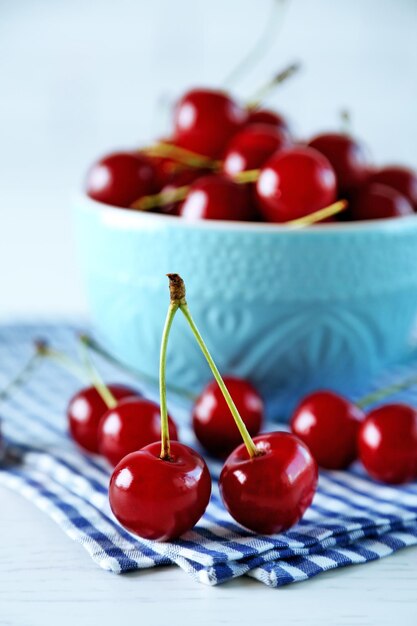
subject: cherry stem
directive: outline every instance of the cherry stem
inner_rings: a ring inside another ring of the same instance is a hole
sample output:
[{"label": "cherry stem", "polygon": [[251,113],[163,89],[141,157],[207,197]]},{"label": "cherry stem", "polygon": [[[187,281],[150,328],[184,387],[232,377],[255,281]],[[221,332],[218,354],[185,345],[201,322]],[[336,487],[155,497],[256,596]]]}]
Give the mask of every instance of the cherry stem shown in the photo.
[{"label": "cherry stem", "polygon": [[347,134],[351,134],[352,130],[352,119],[350,111],[348,109],[344,109],[340,111],[341,131]]},{"label": "cherry stem", "polygon": [[339,213],[347,208],[348,204],[346,200],[340,200],[326,207],[302,217],[292,220],[285,222],[284,224],[292,228],[300,228],[311,225],[324,219]]},{"label": "cherry stem", "polygon": [[65,354],[52,348],[47,344],[42,342],[41,344],[37,343],[36,345],[39,356],[50,359],[84,383],[89,381],[83,368],[79,366],[76,362]]},{"label": "cherry stem", "polygon": [[129,208],[135,210],[146,211],[154,208],[183,200],[186,196],[191,186],[185,185],[175,189],[163,191],[159,193],[140,197],[140,198],[132,203]]},{"label": "cherry stem", "polygon": [[171,303],[181,310],[186,319],[197,342],[202,352],[206,359],[215,379],[218,384],[248,451],[250,457],[252,458],[260,454],[253,441],[226,386],[204,341],[193,319],[188,307],[185,296],[185,286],[181,277],[177,274],[167,274],[170,282]]},{"label": "cherry stem", "polygon": [[171,301],[169,307],[163,331],[161,343],[160,354],[159,380],[160,392],[160,404],[161,426],[161,451],[160,458],[164,460],[170,460],[170,445],[169,428],[167,404],[167,400],[166,395],[167,391],[166,386],[166,358],[169,335],[174,317],[179,307],[177,303]]},{"label": "cherry stem", "polygon": [[[109,352],[89,335],[83,334],[78,337],[89,349],[106,360],[110,363],[116,366],[125,372],[146,383],[154,386],[158,386],[158,382],[157,378],[147,374],[122,362],[116,357]],[[194,401],[199,397],[195,394],[182,388],[172,385],[167,385],[167,390],[172,393]]]},{"label": "cherry stem", "polygon": [[118,403],[116,399],[101,377],[98,371],[93,364],[90,358],[87,346],[80,340],[81,353],[86,370],[93,385],[105,404],[110,409],[114,408]]},{"label": "cherry stem", "polygon": [[4,388],[0,392],[0,402],[5,401],[11,394],[14,390],[20,388],[28,379],[33,372],[35,368],[39,363],[40,355],[36,348],[36,352],[30,356],[26,363],[23,367],[12,380],[8,382]]},{"label": "cherry stem", "polygon": [[354,403],[359,407],[363,409],[379,401],[384,399],[389,396],[413,386],[417,384],[417,377],[413,376],[406,379],[401,383],[395,383],[391,385],[366,395],[357,402]]},{"label": "cherry stem", "polygon": [[167,142],[159,142],[155,144],[140,150],[140,151],[150,156],[161,157],[165,157],[189,167],[198,168],[218,169],[220,166],[220,162],[212,159],[204,155],[202,155]]},{"label": "cherry stem", "polygon": [[260,107],[260,106],[268,94],[276,87],[281,84],[300,70],[301,64],[297,62],[291,64],[278,73],[264,85],[258,89],[252,97],[246,102],[246,108],[250,111],[255,110]]},{"label": "cherry stem", "polygon": [[252,66],[256,65],[265,55],[277,40],[278,33],[282,25],[288,0],[272,0],[271,11],[266,20],[264,29],[259,37],[256,41],[254,46],[229,74],[223,83],[228,89],[233,84],[239,81],[242,77],[246,75]]}]

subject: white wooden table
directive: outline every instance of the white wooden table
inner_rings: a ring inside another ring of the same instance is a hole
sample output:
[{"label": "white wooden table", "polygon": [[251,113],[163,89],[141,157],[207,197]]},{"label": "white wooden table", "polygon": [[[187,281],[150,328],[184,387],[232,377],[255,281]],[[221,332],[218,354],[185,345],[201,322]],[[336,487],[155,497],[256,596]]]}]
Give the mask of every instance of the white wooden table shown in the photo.
[{"label": "white wooden table", "polygon": [[200,585],[177,567],[169,567],[118,576],[99,569],[80,545],[73,542],[48,518],[20,496],[0,487],[0,626],[140,626],[151,626],[250,625],[367,626],[417,626],[417,548],[406,549],[380,561],[329,572],[309,581],[271,590],[258,582],[244,578],[213,588]]}]

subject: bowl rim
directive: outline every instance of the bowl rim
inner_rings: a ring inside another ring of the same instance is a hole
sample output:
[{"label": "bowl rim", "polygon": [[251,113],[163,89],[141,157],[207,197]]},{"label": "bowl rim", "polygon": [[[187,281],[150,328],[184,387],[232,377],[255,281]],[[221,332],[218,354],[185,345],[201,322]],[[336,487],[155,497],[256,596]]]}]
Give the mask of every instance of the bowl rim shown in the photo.
[{"label": "bowl rim", "polygon": [[330,222],[313,224],[307,227],[289,227],[283,223],[260,222],[249,222],[225,220],[186,220],[174,215],[166,215],[148,212],[134,211],[130,209],[118,207],[100,202],[88,197],[84,192],[76,196],[75,205],[93,212],[99,212],[104,219],[120,226],[138,227],[146,225],[174,226],[189,229],[216,230],[235,232],[250,231],[260,233],[281,233],[294,235],[327,233],[362,232],[373,232],[402,231],[411,226],[417,227],[417,213],[408,216],[351,222]]}]

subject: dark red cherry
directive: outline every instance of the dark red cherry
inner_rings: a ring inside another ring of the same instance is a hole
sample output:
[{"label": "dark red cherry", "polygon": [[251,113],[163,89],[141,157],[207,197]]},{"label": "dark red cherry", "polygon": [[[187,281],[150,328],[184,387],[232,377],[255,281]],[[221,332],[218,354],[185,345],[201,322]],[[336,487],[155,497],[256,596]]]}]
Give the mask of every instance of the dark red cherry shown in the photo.
[{"label": "dark red cherry", "polygon": [[[141,398],[129,398],[118,403],[116,407],[107,411],[103,416],[98,427],[99,452],[114,466],[126,455],[161,439],[160,413],[160,407],[152,401]],[[175,423],[169,416],[169,434],[171,439],[179,439]]]},{"label": "dark red cherry", "polygon": [[292,432],[306,444],[320,467],[336,470],[345,469],[357,458],[357,435],[361,421],[365,418],[365,414],[359,407],[343,397],[331,391],[324,390],[311,393],[304,398],[293,413],[290,423]]},{"label": "dark red cherry", "polygon": [[200,178],[192,184],[189,192],[180,209],[180,215],[187,220],[210,219],[227,220],[250,221],[254,219],[255,211],[251,203],[251,198],[250,191],[247,185],[234,182],[228,177],[222,174],[215,174]]},{"label": "dark red cherry", "polygon": [[308,145],[317,150],[327,158],[335,171],[339,195],[344,195],[355,189],[363,183],[367,177],[369,170],[369,165],[366,150],[360,142],[346,134],[338,133],[323,133],[315,137],[309,141]]},{"label": "dark red cherry", "polygon": [[[209,174],[208,169],[194,168],[186,168],[181,171],[179,171],[171,176],[171,180],[161,189],[161,193],[173,192],[181,187],[189,185],[200,178]],[[181,205],[183,201],[179,201],[175,202],[169,202],[158,208],[159,212],[170,215],[179,215]]]},{"label": "dark red cherry", "polygon": [[274,154],[263,166],[256,184],[256,195],[259,208],[267,221],[276,222],[284,222],[302,217],[334,203],[336,196],[336,179],[334,171],[327,158],[313,148],[305,147],[294,147]]},{"label": "dark red cherry", "polygon": [[161,442],[153,443],[123,458],[114,470],[110,480],[109,493],[110,506],[115,516],[124,527],[143,538],[164,541],[177,538],[192,528],[202,516],[209,502],[211,491],[211,478],[205,461],[196,451],[174,440],[171,444],[171,455],[169,460],[160,459]]},{"label": "dark red cherry", "polygon": [[142,196],[151,194],[156,191],[156,173],[151,161],[148,157],[138,152],[117,152],[109,155],[96,162],[88,172],[86,184],[86,192],[93,199],[110,205],[127,208],[136,200]]},{"label": "dark red cherry", "polygon": [[[98,434],[98,429],[100,421],[103,416],[109,409],[97,391],[94,387],[89,387],[81,390],[72,397],[68,405],[67,414],[69,428],[72,438],[83,448],[89,452],[99,453]],[[110,384],[108,387],[115,399],[120,400],[133,396],[137,397],[141,394],[134,389],[128,386],[119,384]]]},{"label": "dark red cherry", "polygon": [[316,490],[318,475],[317,465],[307,446],[292,434],[281,432],[274,432],[255,437],[254,442],[262,454],[251,459],[244,444],[235,449],[227,459],[221,473],[219,483],[220,492],[224,503],[229,512],[237,522],[249,529],[262,534],[278,533],[287,530],[297,523],[311,503]]},{"label": "dark red cherry", "polygon": [[266,109],[257,109],[250,111],[248,116],[247,125],[260,123],[262,124],[266,124],[279,129],[285,132],[289,133],[290,131],[289,125],[286,119],[281,115],[273,111]]},{"label": "dark red cherry", "polygon": [[234,176],[242,171],[260,168],[272,154],[290,145],[289,135],[286,132],[264,124],[254,124],[246,127],[234,136],[228,145],[223,158],[223,171],[230,176]]},{"label": "dark red cherry", "polygon": [[[193,429],[197,438],[203,447],[214,456],[225,457],[242,442],[241,436],[224,398],[216,381],[212,381],[204,389],[195,403],[192,414]],[[264,407],[262,399],[256,390],[248,381],[232,377],[224,377],[224,381],[243,420],[251,436],[257,435],[263,422]]]},{"label": "dark red cherry", "polygon": [[417,211],[417,172],[409,168],[402,166],[387,166],[371,172],[367,180],[369,182],[382,184],[391,187],[406,197],[408,201],[412,204],[415,211]]},{"label": "dark red cherry", "polygon": [[368,414],[360,429],[358,440],[359,457],[363,465],[372,478],[383,482],[393,484],[398,484],[407,482],[417,478],[417,412],[415,408],[404,404],[387,404],[372,411]]},{"label": "dark red cherry", "polygon": [[220,158],[227,144],[231,138],[247,121],[247,112],[225,92],[209,89],[193,89],[186,93],[177,104],[174,114],[174,120],[175,134],[174,139],[177,145],[193,152],[214,158]]},{"label": "dark red cherry", "polygon": [[349,205],[349,214],[351,220],[368,220],[388,218],[407,216],[413,214],[413,208],[405,196],[394,189],[390,187],[376,183],[370,183],[361,188],[353,197]]}]

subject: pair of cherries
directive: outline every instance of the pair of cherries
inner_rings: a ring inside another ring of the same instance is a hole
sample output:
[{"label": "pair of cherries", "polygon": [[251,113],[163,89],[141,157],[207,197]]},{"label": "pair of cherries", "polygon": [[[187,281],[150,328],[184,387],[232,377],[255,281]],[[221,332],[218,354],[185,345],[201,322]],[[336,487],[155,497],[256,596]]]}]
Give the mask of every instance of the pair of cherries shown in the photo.
[{"label": "pair of cherries", "polygon": [[[117,402],[114,406],[110,407],[106,404],[98,391],[93,386],[82,389],[73,396],[68,405],[67,414],[69,430],[74,441],[86,451],[103,455],[114,467],[124,456],[161,438],[159,405],[140,396],[139,392],[133,388],[120,384],[108,384],[107,389]],[[172,439],[178,439],[178,432],[174,421],[169,416],[169,423],[170,435]]]},{"label": "pair of cherries", "polygon": [[326,469],[337,470],[345,469],[358,457],[371,477],[384,483],[399,484],[417,479],[417,410],[409,405],[397,403],[387,404],[372,410],[366,414],[362,408],[340,395],[330,391],[319,391],[306,396],[295,410],[290,423],[292,432],[307,444],[319,466]]},{"label": "pair of cherries", "polygon": [[[285,531],[297,522],[311,503],[316,489],[318,473],[317,464],[305,444],[289,433],[269,433],[252,438],[237,408],[237,403],[249,410],[248,426],[254,430],[260,427],[262,406],[258,394],[246,383],[244,390],[240,382],[233,379],[227,381],[232,392],[238,391],[235,402],[219,373],[192,318],[185,299],[185,289],[182,279],[177,275],[170,275],[171,302],[162,339],[160,374],[161,406],[161,442],[153,443],[124,457],[114,469],[109,485],[109,499],[112,510],[119,522],[129,530],[147,539],[167,540],[175,538],[192,528],[205,511],[211,494],[211,478],[205,461],[196,451],[177,441],[170,441],[167,417],[165,389],[165,365],[168,336],[175,313],[179,310],[183,313],[211,369],[234,421],[234,426],[244,442],[232,451],[225,462],[219,480],[219,488],[224,504],[234,519],[247,528],[256,532],[267,534]],[[215,386],[209,385],[197,401],[193,413],[193,421],[196,435],[204,446],[219,455],[226,454],[236,442],[235,435],[220,403]]]}]

